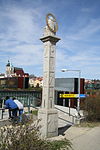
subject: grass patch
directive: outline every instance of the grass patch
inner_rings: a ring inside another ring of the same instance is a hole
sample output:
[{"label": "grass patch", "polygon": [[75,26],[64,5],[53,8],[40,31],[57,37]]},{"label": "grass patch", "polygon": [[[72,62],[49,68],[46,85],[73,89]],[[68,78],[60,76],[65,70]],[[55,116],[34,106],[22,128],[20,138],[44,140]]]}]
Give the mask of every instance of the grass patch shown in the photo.
[{"label": "grass patch", "polygon": [[33,109],[32,114],[37,116],[38,114],[38,110],[34,110]]},{"label": "grass patch", "polygon": [[[31,113],[30,114],[36,115],[37,117],[38,113],[38,110],[33,110],[29,112]],[[25,112],[25,114],[28,114],[28,112]]]},{"label": "grass patch", "polygon": [[78,127],[86,127],[93,128],[99,126],[100,126],[100,122],[83,122],[80,124],[75,126]]},{"label": "grass patch", "polygon": [[65,139],[63,140],[55,141],[49,142],[47,143],[51,146],[50,147],[49,146],[50,150],[62,150],[60,149],[64,150],[63,149],[69,150],[70,147],[72,150],[73,150],[72,145],[72,144],[69,140]]}]

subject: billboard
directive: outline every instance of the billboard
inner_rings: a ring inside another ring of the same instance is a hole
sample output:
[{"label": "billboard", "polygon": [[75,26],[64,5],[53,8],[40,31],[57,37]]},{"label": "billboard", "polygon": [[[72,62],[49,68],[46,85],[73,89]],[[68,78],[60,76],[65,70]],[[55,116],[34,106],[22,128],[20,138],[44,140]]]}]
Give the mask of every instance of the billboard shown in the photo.
[{"label": "billboard", "polygon": [[16,78],[1,78],[0,81],[0,87],[3,88],[17,88],[18,84],[18,79]]},{"label": "billboard", "polygon": [[7,78],[0,78],[0,87],[3,88],[22,88],[20,89],[24,88],[28,88],[29,77],[9,77]]}]

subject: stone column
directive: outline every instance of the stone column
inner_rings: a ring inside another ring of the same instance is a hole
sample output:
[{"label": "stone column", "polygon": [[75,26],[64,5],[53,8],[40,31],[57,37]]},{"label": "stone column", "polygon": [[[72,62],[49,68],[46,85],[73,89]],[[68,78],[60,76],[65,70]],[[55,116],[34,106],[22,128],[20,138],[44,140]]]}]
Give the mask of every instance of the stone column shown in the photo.
[{"label": "stone column", "polygon": [[42,108],[40,108],[38,113],[38,117],[40,120],[41,129],[40,129],[42,137],[50,137],[57,136],[58,134],[58,114],[56,109],[55,111],[54,104],[54,96],[55,78],[55,60],[56,48],[56,44],[60,39],[54,35],[56,34],[52,32],[48,29],[47,25],[45,28],[44,36],[40,39],[44,44],[44,56],[43,73],[43,85],[42,102]]}]

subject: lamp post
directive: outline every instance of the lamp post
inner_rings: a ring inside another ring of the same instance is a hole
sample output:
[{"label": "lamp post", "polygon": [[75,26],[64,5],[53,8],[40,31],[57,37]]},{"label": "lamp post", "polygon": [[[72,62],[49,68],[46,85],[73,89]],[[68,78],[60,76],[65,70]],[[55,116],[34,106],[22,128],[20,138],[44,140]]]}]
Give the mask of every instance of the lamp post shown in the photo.
[{"label": "lamp post", "polygon": [[63,69],[60,71],[64,72],[71,71],[78,72],[79,73],[78,82],[78,92],[79,96],[78,97],[77,106],[78,118],[80,118],[80,112],[79,114],[80,108],[80,82],[81,74],[81,70],[73,70]]}]

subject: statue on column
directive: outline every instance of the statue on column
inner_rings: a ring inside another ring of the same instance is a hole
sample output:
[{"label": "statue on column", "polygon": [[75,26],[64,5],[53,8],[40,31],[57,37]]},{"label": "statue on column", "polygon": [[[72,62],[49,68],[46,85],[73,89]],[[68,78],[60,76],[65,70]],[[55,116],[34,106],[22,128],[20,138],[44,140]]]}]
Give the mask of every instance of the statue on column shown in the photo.
[{"label": "statue on column", "polygon": [[46,20],[46,24],[47,24],[45,28],[44,29],[44,36],[55,36],[58,29],[58,25],[55,17],[50,13],[48,15],[47,13]]}]

